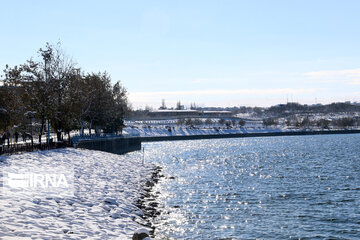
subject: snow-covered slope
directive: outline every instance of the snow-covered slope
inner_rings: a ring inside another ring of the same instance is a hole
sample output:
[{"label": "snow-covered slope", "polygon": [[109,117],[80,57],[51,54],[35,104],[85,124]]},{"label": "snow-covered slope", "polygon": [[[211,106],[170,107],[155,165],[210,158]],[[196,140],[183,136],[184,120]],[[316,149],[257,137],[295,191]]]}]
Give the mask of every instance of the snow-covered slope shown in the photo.
[{"label": "snow-covered slope", "polygon": [[65,198],[57,197],[27,197],[15,198],[10,195],[1,194],[0,201],[0,239],[9,239],[16,237],[15,239],[119,239],[131,239],[132,234],[140,227],[139,222],[143,221],[139,216],[142,212],[134,204],[138,199],[144,183],[151,178],[152,165],[142,165],[142,159],[139,151],[120,156],[104,152],[97,151],[73,149],[70,148],[20,154],[0,157],[0,173],[8,167],[29,167],[60,166],[74,169],[74,183],[75,191],[74,196]]},{"label": "snow-covered slope", "polygon": [[217,129],[219,130],[211,129],[194,129],[178,127],[171,128],[171,131],[167,130],[170,128],[160,127],[143,128],[124,128],[123,133],[126,137],[126,135],[146,137],[159,136],[168,136],[199,135],[222,134],[239,134],[244,133],[267,132],[276,132],[287,131],[284,129],[278,129],[262,128],[257,129],[253,128],[229,129]]}]

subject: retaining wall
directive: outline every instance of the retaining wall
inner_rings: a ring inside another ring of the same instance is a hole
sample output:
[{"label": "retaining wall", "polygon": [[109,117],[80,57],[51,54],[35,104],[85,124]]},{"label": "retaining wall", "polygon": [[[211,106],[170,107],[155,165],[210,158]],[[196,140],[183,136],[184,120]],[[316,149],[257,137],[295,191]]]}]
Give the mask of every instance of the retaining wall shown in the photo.
[{"label": "retaining wall", "polygon": [[83,148],[91,150],[96,150],[103,151],[116,154],[122,154],[133,151],[140,150],[141,148],[141,141],[140,137],[122,138],[124,137],[116,137],[112,138],[91,139],[87,140],[79,140],[76,145],[75,147],[78,148]]},{"label": "retaining wall", "polygon": [[360,130],[325,130],[321,131],[304,131],[282,132],[274,132],[252,133],[248,133],[226,134],[221,134],[199,135],[189,135],[163,136],[145,137],[141,137],[141,141],[144,142],[162,141],[185,140],[207,139],[226,138],[233,138],[256,137],[260,137],[283,136],[290,136],[309,135],[313,135],[336,134],[349,134],[360,133]]}]

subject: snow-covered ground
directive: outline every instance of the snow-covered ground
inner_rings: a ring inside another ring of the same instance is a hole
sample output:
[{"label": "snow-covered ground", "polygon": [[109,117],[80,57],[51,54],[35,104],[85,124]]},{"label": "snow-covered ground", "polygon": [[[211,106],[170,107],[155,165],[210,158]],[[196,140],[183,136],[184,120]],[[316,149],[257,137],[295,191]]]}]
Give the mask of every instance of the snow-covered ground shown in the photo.
[{"label": "snow-covered ground", "polygon": [[160,127],[142,128],[144,127],[134,128],[128,127],[123,130],[123,134],[125,135],[146,137],[157,136],[168,136],[191,135],[199,135],[222,134],[231,134],[244,133],[267,132],[275,132],[290,131],[286,129],[276,128],[246,128],[228,129],[224,128],[220,129],[210,128],[199,128],[199,129],[179,127],[171,127],[171,132],[168,127]]},{"label": "snow-covered ground", "polygon": [[142,165],[142,156],[140,152],[134,152],[123,155],[117,155],[105,152],[67,148],[5,156],[0,156],[0,174],[4,176],[3,170],[9,167],[27,168],[32,167],[39,168],[59,166],[74,170],[74,195],[69,197],[29,197],[23,196],[19,198],[8,194],[4,195],[4,190],[0,197],[0,239],[125,239],[131,239],[132,234],[140,227],[143,220],[139,217],[143,212],[134,204],[139,198],[145,182],[149,180],[154,166],[149,164]]}]

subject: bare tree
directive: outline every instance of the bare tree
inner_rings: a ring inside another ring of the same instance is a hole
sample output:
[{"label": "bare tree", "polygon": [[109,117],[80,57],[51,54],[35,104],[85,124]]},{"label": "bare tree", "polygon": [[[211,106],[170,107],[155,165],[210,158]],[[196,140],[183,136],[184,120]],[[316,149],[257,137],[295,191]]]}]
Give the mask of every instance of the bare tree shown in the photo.
[{"label": "bare tree", "polygon": [[162,103],[160,109],[162,110],[167,109],[165,102],[165,99],[162,99]]},{"label": "bare tree", "polygon": [[176,110],[181,110],[181,103],[179,100],[176,105]]}]

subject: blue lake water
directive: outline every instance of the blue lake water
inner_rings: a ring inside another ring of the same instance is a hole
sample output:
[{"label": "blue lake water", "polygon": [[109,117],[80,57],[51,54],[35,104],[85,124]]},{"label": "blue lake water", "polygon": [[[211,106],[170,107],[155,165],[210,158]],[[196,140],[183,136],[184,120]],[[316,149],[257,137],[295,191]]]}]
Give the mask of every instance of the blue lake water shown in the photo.
[{"label": "blue lake water", "polygon": [[155,163],[163,167],[163,173],[166,177],[162,178],[153,190],[159,193],[158,201],[161,214],[152,220],[156,228],[155,233],[156,239],[360,239],[360,134],[347,135],[300,136],[182,141],[145,143],[145,161]]}]

